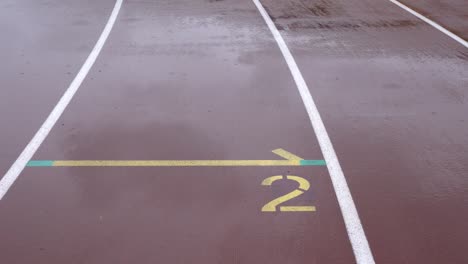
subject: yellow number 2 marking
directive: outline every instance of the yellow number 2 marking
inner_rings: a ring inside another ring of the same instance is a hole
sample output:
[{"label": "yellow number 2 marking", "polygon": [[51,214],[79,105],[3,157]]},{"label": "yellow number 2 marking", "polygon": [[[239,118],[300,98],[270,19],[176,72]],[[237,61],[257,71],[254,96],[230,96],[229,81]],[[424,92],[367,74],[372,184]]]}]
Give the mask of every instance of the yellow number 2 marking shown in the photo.
[{"label": "yellow number 2 marking", "polygon": [[[286,178],[287,179],[295,181],[299,183],[299,188],[287,194],[277,198],[271,201],[263,206],[261,212],[275,212],[277,211],[276,207],[281,204],[285,202],[301,195],[308,190],[310,186],[309,182],[305,179],[301,177],[288,175]],[[311,212],[316,211],[315,206],[280,206],[280,212],[302,212],[307,211]],[[285,179],[280,175],[276,176],[272,176],[267,178],[263,180],[262,185],[267,186],[271,186],[275,181]]]}]

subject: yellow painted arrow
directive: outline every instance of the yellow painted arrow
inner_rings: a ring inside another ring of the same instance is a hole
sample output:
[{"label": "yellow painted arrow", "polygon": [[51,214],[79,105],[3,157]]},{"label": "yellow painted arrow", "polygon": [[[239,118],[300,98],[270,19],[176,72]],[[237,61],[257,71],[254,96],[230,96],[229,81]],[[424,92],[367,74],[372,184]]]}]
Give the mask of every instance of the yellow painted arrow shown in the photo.
[{"label": "yellow painted arrow", "polygon": [[192,167],[211,166],[215,167],[226,166],[321,166],[326,165],[324,160],[306,160],[280,148],[272,151],[275,154],[284,158],[286,160],[30,160],[27,165],[29,167]]}]

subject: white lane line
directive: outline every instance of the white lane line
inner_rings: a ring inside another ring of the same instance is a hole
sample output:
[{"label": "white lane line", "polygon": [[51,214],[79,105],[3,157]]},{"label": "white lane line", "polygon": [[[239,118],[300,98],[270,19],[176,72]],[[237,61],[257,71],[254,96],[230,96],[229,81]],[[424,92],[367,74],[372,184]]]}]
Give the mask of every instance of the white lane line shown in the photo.
[{"label": "white lane line", "polygon": [[403,9],[417,17],[445,34],[461,44],[467,48],[468,48],[468,42],[446,29],[442,26],[428,18],[424,16],[405,5],[398,1],[394,0],[388,0],[390,1]]},{"label": "white lane line", "polygon": [[43,142],[73,97],[95,62],[109,35],[115,22],[122,5],[123,0],[116,0],[113,10],[105,27],[93,49],[78,73],[52,111],[42,125],[28,144],[0,181],[0,200],[2,199],[18,177],[34,154]]},{"label": "white lane line", "polygon": [[374,264],[375,262],[365,234],[348,186],[344,175],[333,147],[317,108],[304,79],[292,55],[280,33],[259,0],[252,0],[258,9],[274,37],[288,65],[297,87],[299,91],[313,127],[326,162],[327,166],[337,198],[344,220],[347,231],[356,260],[357,264]]}]

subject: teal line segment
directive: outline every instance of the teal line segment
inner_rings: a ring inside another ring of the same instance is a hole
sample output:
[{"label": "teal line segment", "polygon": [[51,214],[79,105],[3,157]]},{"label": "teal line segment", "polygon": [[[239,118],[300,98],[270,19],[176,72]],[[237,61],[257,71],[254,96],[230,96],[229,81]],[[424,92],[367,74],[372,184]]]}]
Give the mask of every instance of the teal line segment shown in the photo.
[{"label": "teal line segment", "polygon": [[26,166],[29,167],[52,167],[54,161],[52,160],[30,160],[27,164]]},{"label": "teal line segment", "polygon": [[301,166],[325,166],[326,164],[325,160],[301,160],[300,163]]}]

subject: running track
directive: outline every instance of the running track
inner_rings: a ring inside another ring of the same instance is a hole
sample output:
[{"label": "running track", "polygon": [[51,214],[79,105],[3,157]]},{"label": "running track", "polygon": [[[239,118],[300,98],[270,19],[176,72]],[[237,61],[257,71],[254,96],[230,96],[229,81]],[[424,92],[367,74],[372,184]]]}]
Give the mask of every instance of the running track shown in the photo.
[{"label": "running track", "polygon": [[[4,0],[0,5],[0,118],[0,263],[28,263],[334,263],[467,263],[468,195],[468,5],[465,1],[323,0],[173,0],[155,1],[119,0]],[[287,197],[274,204],[268,202],[289,193]]]}]

